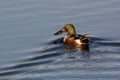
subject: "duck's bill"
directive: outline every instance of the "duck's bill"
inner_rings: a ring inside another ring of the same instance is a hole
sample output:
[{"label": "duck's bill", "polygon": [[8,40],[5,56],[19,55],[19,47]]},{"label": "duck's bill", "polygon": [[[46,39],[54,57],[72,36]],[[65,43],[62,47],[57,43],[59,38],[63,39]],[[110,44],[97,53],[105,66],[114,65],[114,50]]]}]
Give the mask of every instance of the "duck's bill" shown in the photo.
[{"label": "duck's bill", "polygon": [[63,33],[63,31],[61,30],[53,34],[55,35],[59,35]]}]

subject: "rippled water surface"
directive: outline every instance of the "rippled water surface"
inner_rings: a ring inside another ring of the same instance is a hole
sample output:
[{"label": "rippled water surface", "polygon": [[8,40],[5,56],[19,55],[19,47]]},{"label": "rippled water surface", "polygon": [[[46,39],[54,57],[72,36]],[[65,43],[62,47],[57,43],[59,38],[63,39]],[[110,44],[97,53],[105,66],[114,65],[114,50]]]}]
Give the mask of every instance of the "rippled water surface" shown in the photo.
[{"label": "rippled water surface", "polygon": [[[120,80],[120,34],[119,36],[120,30],[120,0],[48,0],[0,0],[0,80]],[[90,52],[85,52],[79,51],[71,52],[65,51],[65,50],[61,42],[62,37],[66,34],[59,36],[54,36],[53,34],[64,26],[67,23],[71,23],[75,26],[77,33],[83,34],[85,33],[89,34],[90,40]]]}]

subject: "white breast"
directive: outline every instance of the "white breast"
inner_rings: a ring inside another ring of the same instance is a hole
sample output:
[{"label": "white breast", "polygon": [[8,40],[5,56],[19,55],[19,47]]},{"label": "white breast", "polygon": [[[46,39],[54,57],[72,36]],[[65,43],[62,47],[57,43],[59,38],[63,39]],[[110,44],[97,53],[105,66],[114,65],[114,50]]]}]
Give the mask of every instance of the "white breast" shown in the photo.
[{"label": "white breast", "polygon": [[66,35],[63,40],[64,43],[67,37]]}]

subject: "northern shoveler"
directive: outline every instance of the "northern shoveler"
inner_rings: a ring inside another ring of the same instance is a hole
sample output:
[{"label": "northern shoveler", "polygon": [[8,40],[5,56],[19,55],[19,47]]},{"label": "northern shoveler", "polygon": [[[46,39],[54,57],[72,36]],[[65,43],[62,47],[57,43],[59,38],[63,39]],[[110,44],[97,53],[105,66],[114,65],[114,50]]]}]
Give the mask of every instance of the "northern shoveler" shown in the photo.
[{"label": "northern shoveler", "polygon": [[67,32],[67,34],[64,38],[63,41],[64,45],[71,46],[74,48],[78,49],[76,50],[89,51],[89,38],[86,36],[87,34],[82,35],[76,34],[76,31],[73,25],[71,24],[66,24],[63,28],[54,34],[54,35],[58,35],[64,33],[62,32]]}]

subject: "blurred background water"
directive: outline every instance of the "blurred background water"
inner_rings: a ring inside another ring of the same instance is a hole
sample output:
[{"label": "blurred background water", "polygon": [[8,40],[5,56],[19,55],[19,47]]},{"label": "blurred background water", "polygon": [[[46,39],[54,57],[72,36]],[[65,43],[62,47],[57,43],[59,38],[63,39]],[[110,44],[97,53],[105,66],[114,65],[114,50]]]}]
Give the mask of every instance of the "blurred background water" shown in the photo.
[{"label": "blurred background water", "polygon": [[[120,28],[120,0],[49,0],[51,1],[45,0],[0,0],[0,80],[119,80],[120,78],[120,34],[119,36]],[[54,36],[53,34],[64,26],[67,23],[72,23],[75,27],[78,33],[84,34],[85,33],[90,33],[91,42],[90,47],[90,52],[88,53],[89,57],[85,57],[83,52],[73,52],[69,54],[65,52],[63,46],[60,44],[52,44],[52,42],[60,38],[66,34],[59,36]],[[69,58],[69,56],[75,56],[75,58]]]}]

